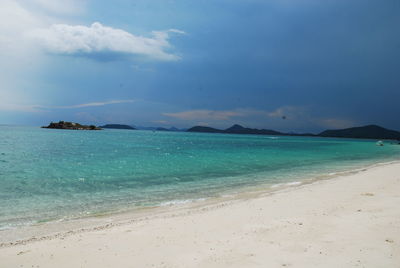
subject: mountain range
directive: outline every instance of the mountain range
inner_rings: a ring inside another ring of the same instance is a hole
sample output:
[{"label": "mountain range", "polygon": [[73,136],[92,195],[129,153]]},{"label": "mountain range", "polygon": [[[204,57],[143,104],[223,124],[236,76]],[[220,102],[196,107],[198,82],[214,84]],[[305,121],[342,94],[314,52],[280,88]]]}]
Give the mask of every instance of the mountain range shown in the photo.
[{"label": "mountain range", "polygon": [[161,131],[185,131],[188,129],[179,129],[175,127],[166,128],[162,127],[148,127],[138,126],[134,126],[123,124],[107,124],[99,127],[109,129],[123,129],[138,130],[142,130]]},{"label": "mountain range", "polygon": [[273,130],[264,129],[247,128],[236,124],[224,130],[203,126],[196,126],[191,128],[186,131],[191,132],[217,133],[236,134],[248,134],[269,135],[292,136],[307,136],[328,137],[351,138],[379,139],[385,139],[400,140],[400,132],[392,130],[386,129],[382,127],[375,125],[369,125],[365,126],[334,130],[327,130],[322,132],[318,134],[304,133],[286,133]]},{"label": "mountain range", "polygon": [[135,129],[141,130],[164,131],[185,131],[189,132],[212,133],[239,134],[273,135],[286,136],[305,136],[324,137],[347,138],[381,139],[400,140],[400,132],[394,130],[390,130],[376,125],[371,125],[341,129],[331,130],[326,130],[318,134],[308,133],[295,133],[291,132],[289,133],[281,132],[269,129],[265,129],[249,128],[236,124],[226,129],[219,129],[206,126],[197,126],[187,129],[180,129],[173,127],[168,128],[160,127],[142,127],[138,126],[134,127],[129,125],[115,124],[108,124],[100,127],[103,128],[126,129],[136,130]]}]

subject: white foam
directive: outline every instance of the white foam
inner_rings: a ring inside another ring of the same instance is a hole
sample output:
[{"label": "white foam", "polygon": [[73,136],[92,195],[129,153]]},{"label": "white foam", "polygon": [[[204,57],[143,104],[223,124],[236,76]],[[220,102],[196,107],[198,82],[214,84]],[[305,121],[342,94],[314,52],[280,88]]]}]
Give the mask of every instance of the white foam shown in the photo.
[{"label": "white foam", "polygon": [[297,181],[293,182],[291,182],[284,184],[287,186],[292,186],[299,185],[303,182]]},{"label": "white foam", "polygon": [[198,199],[194,199],[178,200],[174,200],[163,202],[159,205],[162,206],[167,206],[182,205],[199,201],[203,201],[207,199],[205,198],[200,198]]},{"label": "white foam", "polygon": [[269,187],[272,188],[277,188],[287,186],[294,186],[299,185],[303,182],[299,181],[293,181],[295,182],[282,183],[274,184]]}]

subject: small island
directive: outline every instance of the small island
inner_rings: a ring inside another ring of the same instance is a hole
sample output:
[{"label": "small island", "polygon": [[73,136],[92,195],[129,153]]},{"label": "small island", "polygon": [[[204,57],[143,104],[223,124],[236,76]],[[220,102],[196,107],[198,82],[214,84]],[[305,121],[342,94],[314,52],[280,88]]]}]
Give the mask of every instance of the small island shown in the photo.
[{"label": "small island", "polygon": [[94,125],[82,125],[78,123],[68,122],[63,121],[59,121],[58,123],[51,122],[48,126],[44,126],[41,128],[58,129],[77,130],[102,130],[101,128],[97,127]]},{"label": "small island", "polygon": [[131,126],[127,125],[119,124],[108,124],[101,126],[101,128],[116,129],[122,129],[135,130],[135,128]]}]

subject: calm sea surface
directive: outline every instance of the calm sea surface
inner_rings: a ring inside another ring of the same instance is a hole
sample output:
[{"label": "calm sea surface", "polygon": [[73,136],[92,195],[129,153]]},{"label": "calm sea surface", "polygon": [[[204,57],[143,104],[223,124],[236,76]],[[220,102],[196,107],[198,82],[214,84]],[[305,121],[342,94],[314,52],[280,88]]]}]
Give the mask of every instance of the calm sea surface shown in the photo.
[{"label": "calm sea surface", "polygon": [[121,130],[87,131],[55,130],[27,127],[0,126],[0,229],[39,222],[73,218],[146,206],[152,206],[218,196],[228,194],[259,185],[265,186],[292,182],[315,177],[319,175],[362,167],[369,164],[400,159],[400,146],[387,143],[382,147],[376,146],[375,141],[301,137],[291,137],[161,132]]}]

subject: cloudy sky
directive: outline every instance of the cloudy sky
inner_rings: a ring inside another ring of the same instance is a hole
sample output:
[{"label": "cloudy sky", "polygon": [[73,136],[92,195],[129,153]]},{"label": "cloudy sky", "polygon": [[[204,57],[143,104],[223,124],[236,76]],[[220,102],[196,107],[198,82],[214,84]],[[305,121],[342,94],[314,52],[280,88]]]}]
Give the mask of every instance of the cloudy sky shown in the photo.
[{"label": "cloudy sky", "polygon": [[251,127],[267,128],[285,131],[317,131],[328,128],[340,128],[373,123],[400,130],[400,2],[396,0],[232,0],[125,0],[105,1],[83,0],[0,0],[0,124],[44,125],[51,121],[64,120],[98,124],[109,123],[124,123],[136,125],[188,127],[199,124],[225,128],[236,122]]}]

